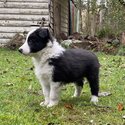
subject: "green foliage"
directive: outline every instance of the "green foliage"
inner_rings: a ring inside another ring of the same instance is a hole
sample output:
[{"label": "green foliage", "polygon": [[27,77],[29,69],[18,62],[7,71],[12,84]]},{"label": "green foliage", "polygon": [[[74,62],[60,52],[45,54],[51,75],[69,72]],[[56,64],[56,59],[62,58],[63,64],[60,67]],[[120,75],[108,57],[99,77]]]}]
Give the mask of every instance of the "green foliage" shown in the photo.
[{"label": "green foliage", "polygon": [[98,31],[97,35],[99,38],[103,38],[108,36],[110,32],[110,29],[108,28],[104,28],[102,29],[99,31]]},{"label": "green foliage", "polygon": [[106,55],[102,53],[97,53],[101,64],[100,71],[100,93],[105,91],[113,93],[111,96],[103,97],[99,97],[99,106],[93,106],[90,102],[90,94],[89,85],[85,83],[82,93],[81,97],[77,98],[71,98],[74,89],[72,85],[67,85],[69,86],[63,88],[61,95],[61,100],[58,106],[51,108],[42,107],[38,104],[43,100],[43,97],[38,94],[40,87],[39,83],[35,77],[34,73],[32,69],[33,66],[30,58],[22,55],[15,51],[11,51],[2,49],[0,49],[0,89],[0,125],[124,125],[125,122],[122,116],[125,115],[125,110],[119,111],[118,110],[117,106],[119,103],[125,104],[125,82],[124,84],[125,78],[125,58],[121,56],[114,56]]},{"label": "green foliage", "polygon": [[118,49],[118,50],[117,54],[120,55],[125,56],[125,46],[124,45],[120,45]]},{"label": "green foliage", "polygon": [[[84,11],[83,12],[84,14],[86,9],[86,16],[83,16],[83,20],[80,21],[83,22],[83,27],[80,28],[83,28],[83,33],[91,34],[91,30],[92,32],[93,30],[96,35],[99,32],[100,37],[102,37],[106,35],[105,28],[103,27],[109,27],[107,28],[111,29],[113,34],[119,34],[125,30],[125,5],[123,1],[124,0],[100,0],[100,5],[98,1],[96,0],[83,0],[79,1],[77,0],[76,2],[76,6],[77,4],[82,8],[78,8]],[[92,20],[93,14],[95,14],[95,20]],[[93,26],[94,24],[94,28]],[[85,6],[82,6],[83,5]]]},{"label": "green foliage", "polygon": [[113,33],[118,34],[122,32],[124,32],[125,26],[125,22],[124,24],[125,20],[125,7],[121,5],[119,1],[117,0],[110,0],[107,4],[108,7],[105,15],[103,18],[104,18],[103,26],[107,25],[111,30],[112,28]]}]

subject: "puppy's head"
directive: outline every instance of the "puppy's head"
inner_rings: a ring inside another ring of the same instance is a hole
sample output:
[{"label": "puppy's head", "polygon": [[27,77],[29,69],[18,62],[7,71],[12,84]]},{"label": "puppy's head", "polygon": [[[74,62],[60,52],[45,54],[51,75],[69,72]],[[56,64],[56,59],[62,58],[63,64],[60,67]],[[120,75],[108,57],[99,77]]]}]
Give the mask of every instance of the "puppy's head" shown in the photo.
[{"label": "puppy's head", "polygon": [[50,41],[51,41],[52,43],[53,39],[48,29],[46,28],[38,28],[38,29],[30,31],[27,36],[25,43],[19,48],[19,52],[23,54],[27,55],[31,53],[36,53],[45,48]]}]

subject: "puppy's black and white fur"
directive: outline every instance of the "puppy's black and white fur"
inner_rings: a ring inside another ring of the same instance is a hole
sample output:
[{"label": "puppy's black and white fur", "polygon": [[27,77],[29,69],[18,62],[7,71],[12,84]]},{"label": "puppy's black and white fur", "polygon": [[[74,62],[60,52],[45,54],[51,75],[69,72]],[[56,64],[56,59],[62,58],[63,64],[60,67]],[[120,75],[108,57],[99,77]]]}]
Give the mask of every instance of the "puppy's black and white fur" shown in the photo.
[{"label": "puppy's black and white fur", "polygon": [[58,104],[59,99],[59,95],[60,89],[62,84],[71,83],[72,81],[75,85],[75,88],[74,97],[80,96],[81,91],[83,86],[84,77],[86,77],[89,83],[91,91],[92,96],[90,101],[96,104],[98,101],[99,81],[99,63],[97,58],[92,52],[82,49],[70,49],[66,50],[60,45],[58,43],[51,35],[48,29],[46,28],[39,28],[37,29],[32,31],[28,33],[25,43],[19,48],[19,51],[23,54],[32,56],[34,65],[35,67],[35,73],[41,84],[43,92],[45,99],[45,101],[40,103],[40,105],[44,106],[51,107],[57,104]]}]

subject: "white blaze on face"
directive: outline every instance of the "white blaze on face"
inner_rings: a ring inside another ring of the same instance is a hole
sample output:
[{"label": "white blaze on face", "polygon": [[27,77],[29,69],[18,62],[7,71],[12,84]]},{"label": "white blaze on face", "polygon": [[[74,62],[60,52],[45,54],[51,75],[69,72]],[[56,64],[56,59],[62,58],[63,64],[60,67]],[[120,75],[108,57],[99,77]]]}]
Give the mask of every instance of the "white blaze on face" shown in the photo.
[{"label": "white blaze on face", "polygon": [[33,29],[35,30],[30,31],[27,35],[25,43],[18,49],[22,49],[22,53],[26,55],[30,53],[30,46],[28,44],[28,39],[30,35],[31,34],[37,29]]},{"label": "white blaze on face", "polygon": [[22,53],[26,55],[30,53],[30,49],[26,40],[25,43],[18,49],[22,49]]}]

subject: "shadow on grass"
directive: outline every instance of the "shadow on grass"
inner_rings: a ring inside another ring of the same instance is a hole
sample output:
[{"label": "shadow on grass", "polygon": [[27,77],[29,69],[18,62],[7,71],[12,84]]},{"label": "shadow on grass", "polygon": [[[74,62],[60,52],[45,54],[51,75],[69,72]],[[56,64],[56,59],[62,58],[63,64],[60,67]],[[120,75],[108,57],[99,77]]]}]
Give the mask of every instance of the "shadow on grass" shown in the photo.
[{"label": "shadow on grass", "polygon": [[64,99],[61,100],[60,104],[62,105],[67,104],[71,104],[77,106],[91,106],[90,99],[90,97],[88,96],[81,97],[83,96],[79,97],[72,97]]}]

